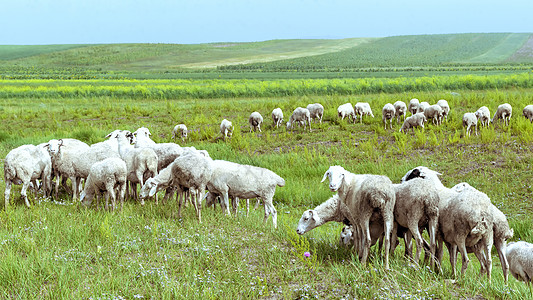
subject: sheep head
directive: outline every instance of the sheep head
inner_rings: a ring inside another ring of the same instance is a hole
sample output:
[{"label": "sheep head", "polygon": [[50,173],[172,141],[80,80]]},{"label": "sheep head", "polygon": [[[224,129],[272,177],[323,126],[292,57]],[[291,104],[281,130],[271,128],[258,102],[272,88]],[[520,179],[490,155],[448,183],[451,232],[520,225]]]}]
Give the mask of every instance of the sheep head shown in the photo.
[{"label": "sheep head", "polygon": [[335,192],[339,190],[343,184],[343,182],[347,172],[343,167],[339,166],[331,166],[325,173],[321,181],[322,182],[324,182],[328,177],[329,181],[329,187],[331,191]]},{"label": "sheep head", "polygon": [[403,183],[412,179],[420,177],[420,178],[432,180],[435,182],[440,182],[438,175],[443,175],[440,173],[432,170],[424,166],[419,166],[407,172],[402,178],[401,182]]},{"label": "sheep head", "polygon": [[302,235],[318,226],[319,224],[320,219],[317,213],[313,210],[308,210],[303,213],[303,214],[298,224],[297,230],[296,230],[299,235]]},{"label": "sheep head", "polygon": [[63,145],[63,140],[61,139],[57,140],[53,139],[54,140],[51,140],[44,146],[47,150],[51,156],[59,154],[61,146]]},{"label": "sheep head", "polygon": [[142,199],[149,198],[147,197],[152,197],[156,194],[158,186],[158,184],[154,178],[148,178],[145,183],[141,189],[139,193],[139,197]]}]

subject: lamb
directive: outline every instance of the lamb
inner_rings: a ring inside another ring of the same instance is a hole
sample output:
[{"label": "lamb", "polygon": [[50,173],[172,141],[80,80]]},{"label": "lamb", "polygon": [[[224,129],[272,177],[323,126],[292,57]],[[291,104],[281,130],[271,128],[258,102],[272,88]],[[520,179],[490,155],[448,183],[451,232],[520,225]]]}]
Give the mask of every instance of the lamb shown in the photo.
[{"label": "lamb", "polygon": [[475,130],[475,134],[477,137],[477,121],[478,121],[476,116],[475,113],[465,113],[463,116],[462,123],[464,128],[465,128],[467,137],[468,136],[470,136],[471,132],[471,127],[474,126]]},{"label": "lamb", "polygon": [[53,174],[57,179],[55,185],[55,197],[57,200],[60,180],[58,179],[61,177],[70,179],[72,186],[72,194],[73,200],[77,199],[74,196],[81,190],[81,178],[77,173],[73,165],[73,164],[79,160],[80,153],[89,150],[90,146],[85,143],[75,139],[53,139],[46,144],[46,148],[51,158]]},{"label": "lamb", "polygon": [[372,112],[371,108],[369,104],[365,102],[357,102],[354,107],[355,112],[357,116],[359,116],[361,124],[364,115],[368,115],[372,117],[373,118],[374,116]]},{"label": "lamb", "polygon": [[[401,184],[394,184],[396,199],[394,210],[394,221],[403,227],[409,229],[410,233],[407,237],[413,236],[417,245],[414,260],[418,263],[423,245],[423,239],[420,233],[420,228],[428,227],[428,231],[430,239],[430,253],[435,258],[436,238],[439,215],[439,195],[437,189],[431,185],[427,185],[423,179],[419,178],[414,179],[407,181]],[[434,261],[432,258],[431,265],[433,266]],[[406,244],[411,242],[406,240]]]},{"label": "lamb", "polygon": [[386,129],[387,120],[390,120],[390,127],[392,130],[392,121],[396,114],[395,109],[393,105],[389,103],[388,103],[386,104],[385,104],[382,110],[382,119],[384,123]]},{"label": "lamb", "polygon": [[523,241],[509,243],[505,249],[505,254],[508,260],[511,273],[517,280],[524,281],[531,289],[531,285],[533,278],[533,244]]},{"label": "lamb", "polygon": [[435,103],[441,107],[443,111],[443,115],[446,119],[446,122],[450,111],[450,108],[448,103],[447,100],[442,99],[438,100],[437,103]]},{"label": "lamb", "polygon": [[265,210],[264,222],[266,222],[271,213],[274,227],[277,228],[277,212],[272,203],[272,200],[277,186],[283,187],[285,184],[285,180],[270,170],[264,168],[248,165],[244,165],[222,160],[215,160],[213,163],[213,173],[211,178],[206,185],[209,192],[209,202],[213,202],[216,196],[222,197],[222,202],[227,214],[229,214],[229,197],[245,199],[257,198],[262,200]]},{"label": "lamb", "polygon": [[489,125],[490,117],[490,112],[487,106],[482,106],[474,113],[477,119],[481,122],[481,126],[487,126]]},{"label": "lamb", "polygon": [[[493,220],[493,237],[494,245],[498,253],[502,268],[505,281],[506,283],[508,279],[509,266],[508,261],[505,254],[506,242],[508,239],[512,238],[514,231],[509,226],[506,216],[495,206],[492,203],[491,205]],[[457,192],[461,192],[466,189],[470,189],[477,190],[471,186],[467,183],[463,182],[458,184],[451,188],[452,190]],[[476,256],[480,257],[484,253],[478,253],[480,249],[481,245],[475,245],[473,252],[476,252]],[[482,263],[482,272],[484,267]]]},{"label": "lamb", "polygon": [[414,98],[410,100],[408,108],[409,112],[411,112],[412,115],[416,114],[418,111],[418,110],[420,103],[418,99]]},{"label": "lamb", "polygon": [[523,116],[531,122],[529,123],[533,123],[533,105],[528,105],[524,107],[523,112]]},{"label": "lamb", "polygon": [[277,128],[281,126],[282,125],[283,117],[283,113],[281,109],[282,108],[275,108],[272,112],[272,117],[274,124],[275,127]]},{"label": "lamb", "polygon": [[406,118],[399,131],[399,132],[403,132],[405,133],[409,131],[409,129],[416,127],[420,127],[424,128],[424,124],[427,120],[427,119],[423,113],[415,113],[415,114],[411,116]]},{"label": "lamb", "polygon": [[5,199],[5,209],[9,204],[10,193],[12,184],[22,185],[21,193],[21,197],[25,202],[26,206],[30,207],[26,192],[32,181],[35,188],[37,184],[36,180],[41,180],[43,184],[45,196],[49,196],[51,189],[51,177],[52,165],[50,156],[45,149],[45,144],[36,145],[23,145],[11,150],[7,155],[4,161]]},{"label": "lamb", "polygon": [[440,125],[442,122],[443,114],[444,112],[440,105],[435,104],[425,108],[423,112],[427,120],[432,119],[433,119],[433,124],[436,125]]},{"label": "lamb", "polygon": [[188,134],[188,130],[185,124],[178,124],[173,128],[172,135],[172,139],[174,139],[179,136],[180,138],[181,136],[182,141],[185,141],[187,138]]},{"label": "lamb", "polygon": [[[127,180],[132,190],[133,198],[137,200],[137,183],[139,183],[142,189],[144,183],[144,178],[148,178],[156,176],[158,171],[158,157],[154,150],[148,147],[138,148],[131,147],[129,139],[124,133],[119,133],[117,136],[120,157],[125,161],[127,169]],[[144,205],[144,202],[141,198],[141,205]]]},{"label": "lamb", "polygon": [[307,107],[308,111],[309,109],[311,119],[318,119],[320,123],[322,123],[322,119],[324,112],[324,107],[319,103],[315,103],[313,104],[309,104]]},{"label": "lamb", "polygon": [[223,119],[220,125],[220,133],[222,134],[224,141],[228,136],[230,137],[232,136],[233,130],[234,128],[231,122],[226,119]]},{"label": "lamb", "polygon": [[400,117],[403,117],[405,120],[407,108],[406,104],[402,101],[396,101],[394,104],[395,111],[395,115],[397,119],[397,123],[401,122],[400,121]]},{"label": "lamb", "polygon": [[457,192],[444,186],[440,181],[438,177],[439,173],[422,166],[420,166],[407,172],[401,182],[405,182],[413,179],[419,177],[431,184],[436,188],[440,196],[439,207],[439,232],[438,239],[439,249],[437,257],[439,264],[442,260],[442,242],[446,243],[450,254],[450,260],[455,277],[456,273],[455,265],[457,261],[456,250],[459,249],[462,257],[462,274],[466,271],[469,261],[467,253],[467,248],[477,245],[479,248],[478,253],[485,252],[484,258],[476,255],[485,269],[490,281],[492,264],[490,253],[493,241],[493,219],[490,199],[485,194],[478,191],[470,190],[466,190],[462,192]]},{"label": "lamb", "polygon": [[258,129],[260,133],[261,132],[261,128],[260,127],[263,121],[263,118],[260,113],[256,111],[256,112],[251,113],[250,118],[249,116],[250,132],[257,130],[255,129]]},{"label": "lamb", "polygon": [[421,102],[418,107],[417,112],[418,113],[422,112],[422,114],[425,110],[425,109],[429,107],[430,105],[429,103],[424,101],[425,102]]},{"label": "lamb", "polygon": [[499,119],[503,119],[505,125],[509,125],[510,120],[512,115],[512,107],[509,103],[506,103],[499,105],[491,121],[493,124],[494,122],[494,121]]},{"label": "lamb", "polygon": [[310,133],[311,131],[311,119],[309,110],[307,108],[297,107],[293,112],[288,122],[287,123],[287,130],[292,129],[295,122],[299,124],[300,126],[303,125],[305,130],[306,125],[308,122]]},{"label": "lamb", "polygon": [[127,168],[125,162],[121,159],[116,157],[112,157],[96,163],[91,168],[84,189],[80,196],[83,205],[90,206],[94,197],[99,195],[102,191],[106,193],[106,198],[105,209],[108,210],[109,206],[108,207],[109,198],[111,198],[113,210],[116,208],[116,203],[117,191],[118,193],[118,199],[121,204],[120,209],[122,211],[126,187]]},{"label": "lamb", "polygon": [[329,178],[329,186],[331,191],[337,191],[342,203],[341,208],[343,213],[354,226],[356,235],[361,237],[358,247],[362,264],[366,264],[371,244],[370,228],[369,227],[370,220],[374,212],[379,212],[383,218],[384,228],[385,262],[385,268],[389,269],[389,257],[390,241],[394,218],[393,213],[395,202],[395,192],[392,183],[389,178],[385,176],[365,174],[354,174],[339,166],[331,166],[324,175],[322,182]]},{"label": "lamb", "polygon": [[201,202],[205,192],[207,184],[211,178],[213,171],[213,163],[211,159],[205,157],[200,154],[192,151],[180,156],[173,162],[171,170],[173,183],[178,187],[178,192],[182,192],[189,189],[197,190],[199,194],[193,202],[197,216],[198,222],[201,223]]},{"label": "lamb", "polygon": [[344,104],[339,106],[337,110],[338,111],[338,115],[341,119],[342,120],[346,117],[351,118],[355,124],[356,118],[355,112],[353,107],[350,103],[346,103]]}]

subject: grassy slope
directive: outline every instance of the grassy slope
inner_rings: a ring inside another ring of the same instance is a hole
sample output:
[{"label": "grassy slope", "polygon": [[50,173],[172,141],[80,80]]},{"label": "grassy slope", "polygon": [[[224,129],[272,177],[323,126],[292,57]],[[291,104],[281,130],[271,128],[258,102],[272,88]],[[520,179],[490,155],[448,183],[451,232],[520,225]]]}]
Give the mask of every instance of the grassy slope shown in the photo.
[{"label": "grassy slope", "polygon": [[38,55],[49,54],[65,51],[71,49],[89,46],[90,45],[75,44],[71,45],[65,44],[63,45],[34,45],[30,46],[24,45],[0,45],[0,61],[5,60],[12,60],[25,58]]}]

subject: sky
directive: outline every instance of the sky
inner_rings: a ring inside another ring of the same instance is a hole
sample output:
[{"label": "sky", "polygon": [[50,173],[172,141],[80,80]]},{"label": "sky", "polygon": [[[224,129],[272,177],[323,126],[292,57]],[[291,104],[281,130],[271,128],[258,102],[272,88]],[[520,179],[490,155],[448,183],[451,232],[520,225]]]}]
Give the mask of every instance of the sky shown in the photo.
[{"label": "sky", "polygon": [[216,42],[248,42],[278,39],[380,37],[403,35],[457,33],[518,32],[533,32],[533,0],[363,0],[229,0],[223,1],[205,0],[0,0],[0,45],[70,44],[123,43],[166,43],[189,44]]}]

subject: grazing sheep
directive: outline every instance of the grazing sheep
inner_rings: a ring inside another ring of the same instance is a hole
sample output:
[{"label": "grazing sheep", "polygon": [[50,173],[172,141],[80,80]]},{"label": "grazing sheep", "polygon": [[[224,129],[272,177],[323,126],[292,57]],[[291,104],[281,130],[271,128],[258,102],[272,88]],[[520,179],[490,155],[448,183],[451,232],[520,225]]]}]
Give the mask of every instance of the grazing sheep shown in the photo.
[{"label": "grazing sheep", "polygon": [[[416,249],[417,251],[414,260],[418,263],[423,245],[423,239],[420,233],[420,229],[428,226],[428,232],[430,239],[430,251],[432,256],[435,257],[436,239],[439,215],[439,195],[437,190],[434,186],[425,184],[427,182],[420,178],[416,178],[400,184],[394,184],[396,199],[394,210],[394,221],[403,227],[409,229],[410,233],[414,238],[417,245]],[[433,266],[434,261],[432,258],[431,265]]]},{"label": "grazing sheep", "polygon": [[487,106],[482,106],[474,113],[477,119],[481,122],[481,126],[487,126],[489,125],[490,117],[490,112]]},{"label": "grazing sheep", "polygon": [[390,103],[386,103],[388,104],[385,104],[382,110],[382,119],[384,123],[385,129],[386,129],[387,120],[390,120],[390,127],[392,130],[392,121],[396,114],[394,106]]},{"label": "grazing sheep", "polygon": [[[144,178],[150,178],[156,176],[158,171],[158,157],[154,150],[148,147],[138,148],[131,147],[129,138],[123,133],[119,133],[117,136],[120,157],[125,161],[127,169],[127,180],[132,191],[133,198],[137,201],[137,184],[139,183],[142,189],[144,183]],[[144,205],[144,200],[141,198],[141,204]]]},{"label": "grazing sheep", "polygon": [[423,112],[427,120],[432,119],[433,119],[433,124],[436,125],[441,125],[443,116],[443,110],[440,105],[435,104],[425,108]]},{"label": "grazing sheep", "polygon": [[523,116],[527,119],[532,123],[533,123],[533,105],[528,105],[524,107],[523,112]]},{"label": "grazing sheep", "polygon": [[477,256],[487,273],[489,281],[491,277],[492,259],[491,261],[490,251],[493,241],[493,216],[490,199],[485,194],[475,190],[471,190],[467,189],[461,192],[457,192],[444,186],[438,177],[439,173],[423,166],[419,166],[407,172],[402,179],[402,183],[419,177],[431,184],[436,188],[439,194],[439,220],[438,249],[437,260],[440,264],[442,261],[443,242],[447,246],[454,275],[456,275],[457,249],[460,251],[462,258],[462,274],[466,271],[469,261],[466,248],[473,247],[477,244],[478,248],[478,253],[485,252],[484,257]]},{"label": "grazing sheep", "polygon": [[401,122],[400,121],[400,119],[402,116],[404,120],[405,119],[407,110],[407,108],[406,104],[402,101],[396,101],[394,104],[395,111],[395,115],[397,119],[397,123]]},{"label": "grazing sheep", "polygon": [[210,199],[207,202],[214,202],[214,198],[218,196],[222,197],[222,202],[228,216],[230,214],[229,207],[229,197],[234,198],[246,199],[257,198],[263,200],[265,212],[264,222],[266,222],[270,214],[272,215],[272,220],[275,228],[277,228],[277,212],[272,203],[272,200],[277,186],[283,187],[285,184],[285,180],[270,170],[264,168],[248,165],[244,165],[222,160],[216,160],[212,162],[213,172],[211,179],[207,184]]},{"label": "grazing sheep", "polygon": [[277,128],[281,126],[282,125],[283,117],[283,113],[281,109],[282,108],[275,108],[272,112],[272,117],[274,124],[275,127]]},{"label": "grazing sheep", "polygon": [[220,125],[220,133],[222,134],[224,141],[228,136],[231,137],[233,132],[234,128],[232,124],[229,120],[225,119],[223,119]]},{"label": "grazing sheep", "polygon": [[73,202],[76,198],[75,197],[81,189],[81,178],[77,173],[74,167],[74,163],[78,161],[80,157],[80,153],[84,152],[90,149],[90,146],[85,143],[75,139],[53,139],[46,144],[46,148],[50,156],[52,164],[52,171],[57,179],[55,183],[55,197],[57,200],[60,180],[58,179],[61,177],[65,179],[67,178],[71,180]]},{"label": "grazing sheep", "polygon": [[180,138],[181,136],[182,141],[185,141],[187,138],[188,134],[188,130],[185,124],[179,124],[175,126],[172,132],[172,139],[174,139],[179,136]]},{"label": "grazing sheep", "polygon": [[308,122],[310,133],[311,131],[311,119],[309,110],[307,108],[297,107],[294,111],[289,120],[287,123],[287,130],[292,129],[295,122],[299,124],[300,126],[303,125],[305,130],[306,125]]},{"label": "grazing sheep", "polygon": [[443,115],[446,119],[446,122],[450,111],[450,108],[448,103],[447,100],[441,99],[442,100],[438,100],[436,104],[440,106],[441,107],[443,111]]},{"label": "grazing sheep", "polygon": [[363,102],[357,102],[354,107],[355,112],[357,116],[359,116],[361,124],[362,122],[363,116],[368,115],[374,118],[374,116],[373,114],[370,106],[369,103]]},{"label": "grazing sheep", "polygon": [[307,107],[310,113],[310,117],[312,120],[317,119],[318,119],[321,124],[324,111],[324,107],[319,103],[315,103],[313,104],[309,104]]},{"label": "grazing sheep", "polygon": [[370,220],[374,212],[378,212],[383,219],[385,235],[383,240],[385,247],[385,268],[389,269],[389,257],[390,241],[394,218],[393,214],[395,202],[395,193],[393,185],[389,178],[385,176],[365,174],[354,174],[339,166],[331,166],[324,175],[322,182],[329,178],[329,186],[331,191],[337,191],[340,199],[342,203],[341,208],[344,214],[355,228],[355,232],[361,239],[357,247],[362,264],[366,264],[371,245],[370,226]]},{"label": "grazing sheep", "polygon": [[507,257],[511,274],[519,281],[524,281],[531,288],[533,277],[533,244],[523,241],[519,241],[517,242],[512,242],[508,244],[505,250],[506,257]]},{"label": "grazing sheep", "polygon": [[418,108],[420,104],[419,100],[415,98],[414,98],[410,100],[408,108],[409,112],[411,112],[412,115],[416,114],[418,112]]},{"label": "grazing sheep", "polygon": [[510,120],[512,115],[512,107],[509,103],[506,103],[499,105],[491,121],[493,124],[494,122],[494,121],[499,119],[503,119],[505,125],[509,125]]},{"label": "grazing sheep", "polygon": [[424,128],[424,124],[427,120],[427,119],[423,113],[415,113],[415,114],[411,116],[406,118],[399,131],[399,132],[403,132],[406,133],[412,128],[416,127],[420,127]]},{"label": "grazing sheep", "polygon": [[258,130],[261,132],[261,128],[260,127],[263,121],[263,118],[260,113],[256,111],[256,112],[251,113],[251,114],[249,117],[250,132]]},{"label": "grazing sheep", "polygon": [[105,209],[108,210],[109,206],[108,207],[109,198],[111,198],[113,210],[116,208],[116,203],[117,191],[118,193],[118,199],[121,204],[120,209],[122,211],[126,187],[127,168],[125,162],[121,159],[116,157],[112,157],[93,164],[88,175],[85,187],[80,196],[81,203],[86,206],[90,206],[94,197],[97,196],[97,207],[98,205],[98,195],[102,192],[106,192],[105,199],[106,197]]},{"label": "grazing sheep", "polygon": [[26,192],[32,182],[35,189],[37,186],[37,180],[41,180],[44,188],[44,195],[49,196],[51,189],[51,179],[52,165],[50,156],[45,148],[45,144],[36,145],[24,145],[11,150],[7,155],[4,161],[5,199],[5,209],[9,204],[10,193],[12,184],[18,185],[22,184],[21,197],[25,202],[26,206],[30,207]]},{"label": "grazing sheep", "polygon": [[465,113],[463,116],[462,123],[464,128],[465,128],[467,137],[468,136],[470,136],[471,132],[471,127],[474,126],[475,130],[475,134],[477,137],[477,121],[478,121],[476,116],[475,113]]},{"label": "grazing sheep", "polygon": [[425,109],[429,107],[430,105],[429,103],[424,101],[425,102],[421,102],[418,107],[417,112],[418,113],[422,112],[422,114],[425,110]]},{"label": "grazing sheep", "polygon": [[341,202],[337,193],[330,198],[321,204],[316,207],[312,210],[306,210],[302,215],[298,223],[297,230],[296,230],[299,235],[302,235],[313,229],[326,223],[332,221],[349,223],[346,217],[343,213],[340,208]]},{"label": "grazing sheep", "polygon": [[355,123],[356,119],[354,108],[350,103],[346,103],[344,104],[339,106],[337,110],[338,111],[338,115],[341,119],[342,120],[346,117],[350,118],[354,121],[352,122]]}]

